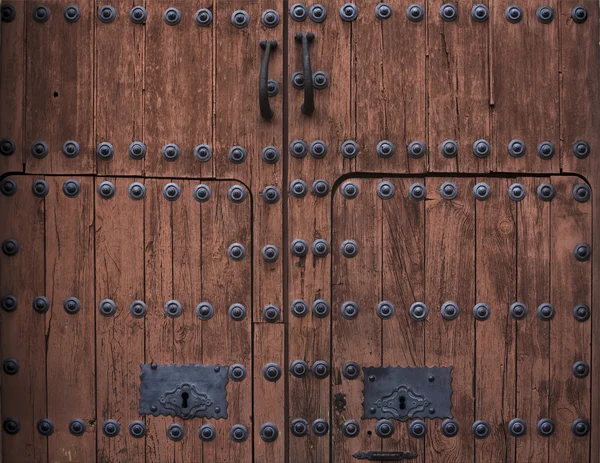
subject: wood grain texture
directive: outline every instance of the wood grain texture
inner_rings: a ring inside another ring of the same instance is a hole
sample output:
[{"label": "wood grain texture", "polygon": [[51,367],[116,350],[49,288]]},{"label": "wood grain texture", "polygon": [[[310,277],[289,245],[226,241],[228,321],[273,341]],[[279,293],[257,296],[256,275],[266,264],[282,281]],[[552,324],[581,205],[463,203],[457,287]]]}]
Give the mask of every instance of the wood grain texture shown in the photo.
[{"label": "wood grain texture", "polygon": [[116,154],[108,161],[95,155],[96,169],[99,174],[110,175],[143,175],[145,159],[135,160],[129,156],[128,149],[132,141],[144,141],[144,75],[145,25],[135,24],[131,21],[129,14],[133,6],[144,6],[144,0],[138,0],[131,2],[116,2],[102,1],[97,3],[98,9],[105,5],[112,5],[116,10],[116,19],[111,23],[105,24],[95,15],[95,99],[96,105],[95,128],[95,146],[103,142],[112,143]]},{"label": "wood grain texture", "polygon": [[[474,183],[474,178],[446,178],[427,179],[428,197],[425,207],[425,254],[426,258],[425,275],[426,290],[425,302],[430,310],[425,337],[426,365],[453,366],[452,375],[452,414],[461,429],[455,438],[445,437],[441,431],[441,420],[432,420],[426,440],[426,461],[444,461],[460,463],[474,460],[474,438],[470,429],[474,414],[474,393],[473,389],[474,367],[474,336],[475,328],[471,310],[475,303],[475,203],[471,193]],[[439,193],[441,185],[447,181],[455,182],[459,192],[458,197],[452,200],[443,199]],[[453,320],[447,320],[442,317],[441,306],[450,300],[459,306],[459,316]]]},{"label": "wood grain texture", "polygon": [[[63,16],[64,1],[50,0],[44,3],[50,10],[50,17],[46,23],[37,23],[32,19],[33,10],[40,3],[28,0],[25,7],[27,52],[25,102],[25,134],[23,147],[27,172],[42,173],[93,173],[95,168],[95,149],[93,142],[94,93],[93,88],[94,72],[93,29],[95,10],[92,3],[85,1],[73,1],[80,9],[81,18],[73,23],[68,23]],[[32,157],[31,145],[39,139],[48,144],[48,154],[43,160]],[[62,152],[62,145],[69,140],[75,140],[80,145],[80,154],[74,158],[68,158]]]},{"label": "wood grain texture", "polygon": [[[142,201],[134,201],[128,195],[127,191],[131,181],[135,179],[106,177],[95,179],[95,266],[96,296],[95,307],[97,311],[103,299],[112,299],[117,307],[116,315],[107,317],[98,313],[96,320],[96,349],[97,355],[96,372],[98,423],[98,460],[103,461],[132,461],[143,459],[145,454],[145,439],[134,439],[129,435],[128,427],[131,422],[139,419],[139,365],[144,363],[144,318],[135,318],[130,313],[130,304],[137,300],[144,300],[144,205]],[[114,419],[122,426],[119,435],[111,438],[106,437],[101,430],[104,420]],[[116,187],[115,197],[104,200],[97,192],[97,188],[104,181],[111,181]]]},{"label": "wood grain texture", "polygon": [[569,461],[587,461],[596,459],[590,453],[590,436],[576,437],[571,433],[571,424],[577,418],[590,419],[590,376],[580,379],[575,377],[572,372],[573,364],[578,361],[590,362],[591,324],[589,320],[583,323],[576,321],[573,315],[573,308],[578,304],[584,304],[590,307],[591,299],[591,262],[578,262],[574,257],[573,251],[578,243],[588,243],[592,240],[590,223],[592,210],[590,202],[578,203],[573,199],[572,192],[574,184],[580,181],[574,177],[561,177],[553,176],[550,181],[556,190],[556,195],[551,204],[551,290],[551,303],[557,308],[550,334],[550,376],[552,380],[550,384],[550,418],[555,422],[556,432],[550,442],[550,462]]},{"label": "wood grain texture", "polygon": [[[194,148],[199,144],[213,145],[213,26],[199,28],[194,17],[197,9],[212,7],[212,0],[204,0],[192,3],[184,0],[154,0],[147,3],[148,19],[146,24],[145,59],[144,134],[148,149],[145,161],[146,174],[156,176],[213,177],[213,161],[202,163],[194,157]],[[165,23],[162,16],[167,8],[177,8],[181,15],[181,22],[174,27]],[[166,144],[176,144],[180,150],[180,157],[173,161],[166,160],[161,153]]]},{"label": "wood grain texture", "polygon": [[4,1],[1,6],[13,6],[16,15],[14,20],[10,22],[3,22],[0,31],[0,40],[2,51],[2,58],[0,62],[0,102],[0,140],[8,139],[15,143],[15,150],[13,154],[9,155],[0,154],[0,174],[23,171],[23,153],[24,95],[26,70],[25,65],[25,16],[26,12],[25,3],[21,1]]},{"label": "wood grain texture", "polygon": [[[53,461],[93,461],[96,457],[96,444],[97,422],[95,398],[96,391],[95,376],[95,325],[96,309],[94,297],[94,180],[89,177],[77,177],[81,191],[77,197],[69,198],[63,192],[63,184],[68,177],[46,177],[50,191],[45,200],[46,224],[45,234],[46,240],[46,292],[52,306],[47,315],[46,342],[48,416],[54,422],[55,431],[48,443],[48,460]],[[76,418],[83,420],[86,427],[85,434],[79,437],[69,434],[69,422]],[[70,316],[63,308],[64,301],[72,296],[79,299],[81,308],[78,313]]]},{"label": "wood grain texture", "polygon": [[21,248],[16,256],[0,255],[0,297],[14,296],[19,304],[14,312],[2,310],[0,314],[2,362],[10,358],[19,361],[19,372],[14,375],[2,374],[1,408],[3,418],[14,418],[20,421],[20,433],[13,435],[2,432],[2,455],[5,462],[23,460],[35,462],[47,462],[47,440],[37,432],[37,420],[47,416],[46,389],[46,315],[34,312],[31,307],[33,299],[46,293],[44,254],[44,226],[45,216],[44,199],[39,199],[30,194],[31,178],[24,176],[9,177],[17,184],[17,193],[11,197],[0,193],[0,211],[11,219],[3,221],[0,227],[0,242],[16,238]]}]

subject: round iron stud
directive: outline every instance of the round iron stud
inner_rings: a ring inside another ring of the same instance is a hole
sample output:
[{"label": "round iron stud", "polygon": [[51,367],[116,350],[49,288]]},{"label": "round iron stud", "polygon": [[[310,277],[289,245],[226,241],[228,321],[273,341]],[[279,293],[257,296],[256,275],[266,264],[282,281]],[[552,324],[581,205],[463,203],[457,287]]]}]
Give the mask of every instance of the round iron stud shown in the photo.
[{"label": "round iron stud", "polygon": [[579,322],[583,322],[587,321],[590,317],[591,313],[589,308],[587,305],[583,304],[579,304],[574,307],[573,311],[573,315],[575,319]]},{"label": "round iron stud", "polygon": [[293,197],[300,198],[304,197],[307,193],[308,191],[308,187],[305,181],[300,179],[294,179],[290,184],[290,193]]},{"label": "round iron stud", "polygon": [[269,363],[264,366],[263,371],[263,375],[266,380],[271,382],[275,382],[281,378],[282,372],[281,368],[278,364],[274,363]]},{"label": "round iron stud", "polygon": [[460,312],[458,304],[452,301],[444,302],[441,308],[441,314],[444,319],[449,320],[453,320],[457,318]]},{"label": "round iron stud", "polygon": [[343,433],[345,437],[352,438],[357,437],[360,432],[360,427],[359,423],[355,420],[348,420],[343,423],[342,428]]},{"label": "round iron stud", "polygon": [[324,419],[318,418],[313,421],[313,422],[311,426],[312,427],[312,431],[315,436],[320,437],[327,435],[327,434],[329,430],[329,424]]},{"label": "round iron stud", "polygon": [[351,258],[355,257],[358,253],[359,249],[358,244],[353,240],[345,240],[342,244],[340,249],[343,256],[347,258]]},{"label": "round iron stud", "polygon": [[427,431],[427,427],[426,423],[422,420],[417,419],[410,423],[409,430],[410,435],[413,437],[418,438],[422,438],[426,435]]},{"label": "round iron stud", "polygon": [[349,181],[349,182],[344,183],[341,188],[341,193],[344,198],[349,199],[353,199],[357,197],[359,193],[359,189],[357,184]]},{"label": "round iron stud", "polygon": [[16,10],[13,5],[2,5],[1,12],[1,18],[2,22],[9,23],[13,21],[16,17]]},{"label": "round iron stud", "polygon": [[140,160],[144,158],[146,154],[147,150],[146,146],[143,142],[139,141],[135,141],[130,144],[128,150],[128,154],[131,159],[136,160]]},{"label": "round iron stud", "polygon": [[232,243],[228,248],[228,256],[231,260],[236,261],[240,261],[244,259],[246,254],[245,248],[242,244],[238,243]]},{"label": "round iron stud", "polygon": [[182,440],[184,436],[184,429],[180,424],[174,423],[170,425],[169,425],[167,429],[167,437],[171,440],[177,442]]},{"label": "round iron stud", "polygon": [[116,16],[116,12],[115,8],[109,5],[104,5],[99,8],[98,13],[98,19],[103,23],[107,23],[105,24],[111,23],[115,20]]},{"label": "round iron stud", "polygon": [[35,180],[32,185],[32,193],[37,197],[42,198],[46,196],[49,192],[49,187],[48,183],[44,180],[39,179],[41,180]]},{"label": "round iron stud", "polygon": [[552,304],[548,303],[543,303],[538,306],[537,313],[539,319],[545,321],[547,321],[552,320],[555,314],[555,310]]},{"label": "round iron stud", "polygon": [[176,8],[171,7],[166,9],[163,15],[163,19],[166,24],[172,26],[176,26],[181,20],[181,15],[180,11]]},{"label": "round iron stud", "polygon": [[244,162],[247,156],[246,150],[242,146],[236,145],[231,147],[228,153],[228,159],[231,163],[236,164],[240,164]]},{"label": "round iron stud", "polygon": [[440,150],[442,155],[446,158],[453,158],[457,156],[458,152],[458,145],[455,141],[451,140],[447,140],[442,143]]},{"label": "round iron stud", "polygon": [[[0,140],[0,155],[8,157],[14,154],[16,150],[16,145],[15,143],[12,139],[6,138]],[[4,11],[6,5],[2,7],[2,11]]]},{"label": "round iron stud", "polygon": [[537,426],[537,430],[539,435],[543,437],[548,437],[552,435],[554,433],[555,429],[554,423],[550,419],[546,418],[543,418],[538,421]]},{"label": "round iron stud", "polygon": [[228,191],[228,199],[232,202],[237,204],[241,203],[245,200],[247,196],[247,192],[245,188],[240,185],[232,185]]},{"label": "round iron stud", "polygon": [[116,312],[117,308],[115,302],[111,299],[103,299],[99,304],[98,309],[101,315],[108,317],[113,316]]},{"label": "round iron stud", "polygon": [[50,419],[46,418],[41,418],[37,423],[37,429],[39,433],[43,436],[47,437],[53,434],[55,428],[53,423]]},{"label": "round iron stud", "polygon": [[490,155],[491,149],[490,145],[488,141],[484,139],[481,139],[474,142],[472,151],[475,156],[479,158],[484,158]]},{"label": "round iron stud", "polygon": [[138,182],[133,182],[128,188],[128,194],[131,199],[136,200],[140,200],[144,198],[146,193],[146,189],[144,185]]},{"label": "round iron stud", "polygon": [[315,140],[310,144],[309,149],[309,154],[316,159],[321,159],[325,157],[327,153],[327,147],[325,143],[321,140]]},{"label": "round iron stud", "polygon": [[42,296],[38,296],[33,300],[32,305],[32,307],[35,312],[41,314],[45,314],[50,308],[50,302],[46,297]]},{"label": "round iron stud", "polygon": [[328,87],[329,81],[328,77],[325,72],[321,71],[316,71],[318,72],[313,73],[312,79],[313,87],[318,90],[322,90]]},{"label": "round iron stud", "polygon": [[578,437],[582,437],[588,434],[590,429],[590,426],[588,421],[581,418],[576,418],[573,422],[571,426],[571,430],[574,436]]},{"label": "round iron stud", "polygon": [[305,5],[298,3],[294,4],[290,7],[290,15],[293,20],[299,22],[305,21],[308,16],[308,11]]},{"label": "round iron stud", "polygon": [[209,145],[205,144],[198,144],[194,149],[194,155],[196,159],[200,162],[204,163],[209,161],[212,157],[212,149]]},{"label": "round iron stud", "polygon": [[75,297],[70,297],[65,300],[63,304],[63,307],[66,313],[72,315],[76,314],[80,311],[81,307],[81,305],[79,299]]},{"label": "round iron stud", "polygon": [[80,19],[80,10],[78,6],[74,5],[69,5],[64,8],[63,13],[65,20],[69,23],[74,23]]},{"label": "round iron stud", "polygon": [[0,307],[6,312],[15,312],[18,307],[18,302],[17,298],[13,295],[7,295],[2,297],[0,301]]},{"label": "round iron stud", "polygon": [[141,421],[134,421],[130,423],[129,428],[129,432],[132,437],[137,438],[141,438],[145,436],[146,432],[146,428],[145,424]]},{"label": "round iron stud", "polygon": [[580,243],[575,246],[573,253],[577,261],[584,262],[589,260],[591,256],[591,249],[589,245],[585,243]]},{"label": "round iron stud", "polygon": [[574,143],[573,148],[573,152],[574,156],[580,159],[584,159],[588,157],[590,153],[590,146],[588,142],[583,140],[579,140]]},{"label": "round iron stud", "polygon": [[520,22],[522,19],[523,15],[522,11],[520,7],[515,5],[510,5],[512,6],[507,7],[505,11],[505,16],[507,20],[511,23],[515,24]]},{"label": "round iron stud", "polygon": [[20,248],[20,246],[16,239],[8,239],[2,242],[2,252],[7,256],[14,256],[19,252]]},{"label": "round iron stud", "polygon": [[247,374],[246,370],[244,366],[240,364],[232,364],[229,370],[229,376],[232,381],[236,382],[240,382],[245,379],[245,378]]},{"label": "round iron stud", "polygon": [[276,10],[268,9],[263,12],[261,16],[261,20],[263,25],[268,28],[273,28],[280,24],[280,17]]},{"label": "round iron stud", "polygon": [[417,4],[411,4],[407,9],[407,18],[412,22],[419,22],[423,20],[424,16],[424,10],[422,6]]},{"label": "round iron stud", "polygon": [[474,186],[473,191],[473,195],[476,200],[483,201],[488,200],[491,195],[491,188],[485,183],[478,183]]},{"label": "round iron stud", "polygon": [[296,299],[291,304],[290,310],[293,315],[299,318],[306,316],[308,313],[308,305],[304,300]]},{"label": "round iron stud", "polygon": [[528,310],[525,304],[521,302],[514,302],[510,307],[509,312],[511,316],[514,320],[520,320],[525,318],[528,312]]},{"label": "round iron stud", "polygon": [[490,433],[490,425],[486,421],[482,420],[478,420],[473,423],[472,428],[472,432],[477,439],[484,439],[488,437]]},{"label": "round iron stud", "polygon": [[387,140],[381,140],[377,145],[376,152],[379,157],[384,158],[388,158],[392,156],[394,152],[394,144],[391,142]]},{"label": "round iron stud", "polygon": [[179,317],[182,313],[182,307],[181,303],[175,300],[171,300],[164,304],[164,314],[170,318],[175,318]]},{"label": "round iron stud", "polygon": [[214,309],[212,305],[208,302],[202,302],[197,305],[196,310],[196,314],[199,319],[205,321],[209,320],[213,317],[214,313]]},{"label": "round iron stud", "polygon": [[278,149],[276,147],[272,146],[267,146],[262,149],[261,157],[263,161],[264,162],[268,164],[273,164],[277,163],[280,157],[280,153]]},{"label": "round iron stud", "polygon": [[293,157],[300,158],[304,158],[306,155],[308,151],[308,147],[307,143],[303,140],[294,140],[290,145],[290,153]]},{"label": "round iron stud", "polygon": [[175,183],[167,183],[163,189],[163,195],[167,201],[175,201],[180,197],[181,193],[180,187]]},{"label": "round iron stud", "polygon": [[517,158],[524,156],[526,150],[526,146],[524,141],[518,139],[514,139],[509,142],[508,147],[508,152],[512,157]]},{"label": "round iron stud", "polygon": [[587,362],[583,361],[578,361],[573,364],[572,370],[573,374],[576,378],[584,378],[588,376],[590,371],[590,368]]},{"label": "round iron stud", "polygon": [[308,245],[305,240],[301,239],[296,239],[292,241],[291,248],[291,252],[294,256],[299,257],[305,257],[308,251]]},{"label": "round iron stud", "polygon": [[181,153],[180,149],[179,149],[178,145],[174,144],[168,144],[164,146],[162,150],[162,154],[163,158],[169,162],[171,162],[175,161],[180,157]]},{"label": "round iron stud", "polygon": [[259,435],[263,441],[268,443],[273,442],[278,438],[279,432],[277,426],[272,423],[268,422],[263,424],[262,424],[259,430]]},{"label": "round iron stud", "polygon": [[387,320],[391,318],[394,314],[395,310],[394,304],[388,301],[382,301],[378,303],[376,309],[376,313],[379,318],[383,320]]},{"label": "round iron stud", "polygon": [[330,312],[330,306],[328,302],[322,299],[316,299],[312,305],[312,312],[315,317],[320,318],[324,318],[328,316]]},{"label": "round iron stud", "polygon": [[266,245],[262,248],[261,253],[263,260],[267,263],[271,263],[276,262],[279,256],[279,250],[277,246],[273,245]]},{"label": "round iron stud", "polygon": [[537,9],[536,13],[536,17],[539,22],[543,24],[548,24],[552,22],[554,18],[554,11],[551,7],[547,6],[541,6]]},{"label": "round iron stud", "polygon": [[50,9],[44,5],[40,5],[35,7],[32,13],[32,16],[35,22],[39,23],[43,23],[47,22],[50,16]]},{"label": "round iron stud", "polygon": [[447,3],[443,5],[442,6],[440,10],[440,15],[441,19],[447,22],[451,22],[455,21],[458,15],[458,12],[456,6],[452,4],[448,3]]},{"label": "round iron stud", "polygon": [[236,303],[230,306],[228,310],[228,316],[234,321],[242,321],[246,316],[247,311],[245,307],[242,304]]},{"label": "round iron stud", "polygon": [[106,181],[102,181],[99,185],[97,189],[99,196],[103,199],[110,199],[114,197],[116,190],[115,186],[112,182]]},{"label": "round iron stud", "polygon": [[583,23],[587,20],[588,16],[588,12],[584,6],[575,6],[572,11],[571,16],[571,17],[575,23]]},{"label": "round iron stud", "polygon": [[353,21],[357,18],[358,14],[358,9],[356,5],[352,3],[345,3],[340,9],[340,16],[343,21],[349,22]]},{"label": "round iron stud", "polygon": [[208,201],[211,197],[211,192],[210,187],[204,184],[200,184],[195,187],[193,192],[193,196],[196,201],[200,203],[204,203]]},{"label": "round iron stud", "polygon": [[3,429],[6,433],[10,435],[14,435],[18,433],[20,430],[20,423],[18,419],[14,418],[6,418],[3,422]]},{"label": "round iron stud", "polygon": [[555,148],[552,142],[548,141],[543,141],[538,145],[537,149],[537,153],[539,157],[545,160],[549,160],[552,159],[555,153]]},{"label": "round iron stud", "polygon": [[290,368],[290,372],[294,377],[299,378],[305,377],[308,373],[309,370],[308,365],[304,360],[294,360],[291,364]]},{"label": "round iron stud", "polygon": [[277,306],[270,304],[264,307],[262,312],[263,314],[263,318],[266,322],[273,323],[277,322],[280,318],[280,310]]},{"label": "round iron stud", "polygon": [[447,200],[451,200],[455,199],[458,195],[458,188],[456,184],[452,182],[444,182],[440,187],[440,194],[442,198]]},{"label": "round iron stud", "polygon": [[581,203],[588,202],[591,197],[591,191],[588,185],[584,184],[576,184],[573,189],[573,196],[575,200]]},{"label": "round iron stud", "polygon": [[547,184],[543,183],[538,186],[537,191],[538,198],[543,201],[550,201],[555,197],[556,193],[555,189],[551,184]]},{"label": "round iron stud", "polygon": [[483,303],[479,303],[474,306],[472,313],[476,320],[483,321],[487,320],[490,316],[491,314],[491,310],[488,304]]},{"label": "round iron stud", "polygon": [[390,420],[384,419],[380,419],[376,424],[375,430],[377,435],[382,438],[387,438],[391,437],[394,432],[394,426]]},{"label": "round iron stud", "polygon": [[114,155],[114,148],[112,144],[108,142],[102,142],[97,146],[96,153],[99,158],[103,160],[107,160],[111,159]]},{"label": "round iron stud", "polygon": [[214,426],[210,424],[205,424],[201,426],[200,425],[198,432],[198,436],[202,442],[210,442],[214,440],[216,436],[216,430]]},{"label": "round iron stud", "polygon": [[302,437],[307,435],[308,431],[308,422],[301,418],[293,419],[290,425],[290,430],[293,435],[297,437]]},{"label": "round iron stud", "polygon": [[508,426],[508,430],[510,434],[514,437],[520,437],[526,434],[526,430],[527,430],[525,422],[519,418],[514,418],[509,422]]},{"label": "round iron stud", "polygon": [[66,196],[70,198],[74,198],[78,196],[80,192],[80,185],[78,181],[73,179],[68,179],[70,180],[66,180],[63,184],[63,192]]},{"label": "round iron stud", "polygon": [[129,15],[130,19],[133,24],[145,24],[145,23],[147,19],[147,10],[142,6],[134,6],[130,11]]},{"label": "round iron stud", "polygon": [[395,187],[391,182],[387,181],[383,181],[377,185],[377,189],[376,190],[379,197],[384,200],[390,199],[394,196],[395,192]]},{"label": "round iron stud", "polygon": [[417,159],[422,158],[426,153],[426,148],[423,142],[419,141],[414,141],[408,144],[408,154],[410,158]]},{"label": "round iron stud", "polygon": [[392,15],[392,10],[391,6],[387,3],[378,3],[380,4],[376,5],[375,11],[375,15],[377,19],[381,20],[385,20],[389,19]]},{"label": "round iron stud", "polygon": [[273,204],[277,203],[280,199],[280,192],[278,188],[274,186],[265,186],[261,192],[261,196],[265,203],[269,204]]},{"label": "round iron stud", "polygon": [[457,435],[459,431],[459,426],[455,419],[445,419],[442,423],[442,433],[447,437],[453,437]]},{"label": "round iron stud", "polygon": [[117,421],[113,420],[114,419],[109,419],[104,422],[102,427],[102,431],[105,436],[111,438],[117,436],[120,432],[120,426]]},{"label": "round iron stud", "polygon": [[416,321],[422,321],[426,319],[429,313],[429,310],[425,304],[421,302],[416,302],[411,305],[409,312],[410,316]]},{"label": "round iron stud", "polygon": [[312,21],[316,23],[322,23],[326,19],[327,15],[327,10],[325,6],[320,4],[313,4],[309,9],[309,16]]},{"label": "round iron stud", "polygon": [[62,151],[64,155],[68,158],[74,158],[78,156],[80,152],[80,147],[79,145],[76,141],[70,140],[64,143],[62,147]]},{"label": "round iron stud", "polygon": [[17,186],[16,182],[9,178],[4,178],[0,183],[0,190],[4,196],[10,197],[14,195],[17,191]]},{"label": "round iron stud", "polygon": [[238,29],[246,28],[249,24],[250,20],[249,14],[242,10],[238,10],[233,13],[231,17],[231,21],[232,25]]},{"label": "round iron stud", "polygon": [[312,194],[318,197],[325,197],[329,193],[330,189],[329,183],[325,180],[321,179],[318,179],[313,182],[312,187]]},{"label": "round iron stud", "polygon": [[7,375],[12,376],[16,375],[19,371],[20,367],[18,360],[13,358],[8,358],[3,361],[3,372]]},{"label": "round iron stud", "polygon": [[477,4],[472,7],[471,14],[472,19],[477,22],[484,22],[488,20],[489,16],[489,11],[486,5],[482,4]]},{"label": "round iron stud", "polygon": [[329,376],[330,370],[329,364],[322,360],[318,360],[313,363],[311,369],[313,375],[318,379],[323,379]]},{"label": "round iron stud", "polygon": [[351,159],[355,158],[358,154],[358,145],[355,141],[351,140],[348,140],[344,141],[341,147],[341,153],[343,157],[347,159]]},{"label": "round iron stud", "polygon": [[33,157],[37,159],[41,159],[45,158],[48,154],[49,152],[49,148],[46,142],[40,140],[35,142],[34,142],[31,147],[31,152]]},{"label": "round iron stud", "polygon": [[522,184],[517,183],[510,185],[510,186],[508,190],[508,195],[511,200],[516,202],[520,201],[524,198],[526,194],[526,190],[524,186]]},{"label": "round iron stud", "polygon": [[351,301],[347,301],[342,304],[341,313],[343,317],[344,318],[348,320],[353,320],[357,317],[359,312],[359,308],[357,304],[355,302]]},{"label": "round iron stud", "polygon": [[137,301],[133,301],[130,305],[130,314],[135,318],[142,318],[146,316],[147,310],[146,304],[143,301],[139,300],[135,300]]},{"label": "round iron stud", "polygon": [[426,189],[424,185],[419,183],[414,183],[416,184],[412,184],[409,188],[409,195],[412,200],[419,201],[424,200],[426,196]]},{"label": "round iron stud", "polygon": [[81,436],[85,433],[86,429],[86,425],[84,421],[82,419],[76,418],[71,420],[70,420],[68,428],[70,433],[75,436]]},{"label": "round iron stud", "polygon": [[304,76],[302,72],[294,72],[291,77],[291,83],[294,88],[298,90],[302,90],[304,87]]},{"label": "round iron stud", "polygon": [[324,257],[328,255],[330,250],[329,244],[323,239],[318,239],[313,242],[313,243],[311,247],[311,250],[315,257]]},{"label": "round iron stud", "polygon": [[345,378],[349,380],[353,380],[357,379],[360,375],[360,368],[359,364],[353,361],[349,361],[349,362],[344,363],[342,369],[342,373]]}]

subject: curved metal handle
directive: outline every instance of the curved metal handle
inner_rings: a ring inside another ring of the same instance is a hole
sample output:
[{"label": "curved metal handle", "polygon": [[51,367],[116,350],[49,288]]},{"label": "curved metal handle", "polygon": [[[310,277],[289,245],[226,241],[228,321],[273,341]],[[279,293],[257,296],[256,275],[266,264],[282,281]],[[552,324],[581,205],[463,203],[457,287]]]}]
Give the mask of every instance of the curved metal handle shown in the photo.
[{"label": "curved metal handle", "polygon": [[309,50],[309,43],[313,41],[315,35],[311,32],[305,33],[307,34],[296,33],[295,40],[302,43],[303,63],[303,72],[304,102],[301,108],[302,112],[308,116],[312,115],[315,109],[314,100],[314,91],[312,79],[312,74]]},{"label": "curved metal handle", "polygon": [[265,51],[261,67],[259,78],[259,102],[261,117],[266,120],[271,120],[274,114],[273,110],[270,108],[268,86],[268,69],[271,50],[274,50],[277,46],[277,41],[273,40],[269,41],[261,41],[260,44],[261,48]]}]

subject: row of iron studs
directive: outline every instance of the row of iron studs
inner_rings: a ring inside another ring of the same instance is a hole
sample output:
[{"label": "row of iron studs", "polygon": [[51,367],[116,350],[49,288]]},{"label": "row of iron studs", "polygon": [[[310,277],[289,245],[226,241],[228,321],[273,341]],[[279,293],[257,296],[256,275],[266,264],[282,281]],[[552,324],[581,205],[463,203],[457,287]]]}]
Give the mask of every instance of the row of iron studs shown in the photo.
[{"label": "row of iron studs", "polygon": [[[290,15],[293,21],[302,22],[309,18],[316,23],[322,23],[327,17],[327,8],[320,4],[313,5],[309,8],[299,2],[290,6]],[[352,3],[345,3],[338,12],[342,20],[348,22],[354,21],[358,17],[359,11],[356,5]],[[447,22],[457,21],[458,13],[458,7],[451,3],[447,3],[441,6],[439,13],[441,19]],[[246,28],[250,23],[250,17],[248,13],[242,10],[236,10],[231,17],[231,24],[238,29]],[[426,13],[422,5],[412,4],[406,10],[406,18],[412,22],[421,22],[424,18]],[[116,19],[117,13],[114,7],[105,4],[98,9],[98,19],[104,23],[111,23]],[[549,24],[554,20],[555,14],[553,8],[543,5],[536,10],[536,19],[543,24]],[[276,27],[280,22],[279,13],[273,10],[265,10],[261,16],[262,26],[269,28]],[[486,22],[489,18],[489,11],[487,6],[483,4],[476,4],[471,9],[471,18],[477,22]],[[175,26],[180,23],[182,16],[179,9],[171,7],[165,10],[163,14],[163,21],[170,26]],[[211,10],[203,8],[197,11],[194,16],[196,24],[201,27],[208,27],[212,22],[213,16]],[[523,11],[517,4],[506,7],[505,14],[506,20],[513,24],[518,23],[523,19]],[[130,11],[129,16],[132,23],[137,24],[144,24],[148,16],[147,10],[142,6],[134,6]],[[377,19],[383,21],[392,17],[393,11],[392,7],[387,3],[382,2],[375,6],[374,14]],[[51,11],[47,6],[39,5],[34,8],[32,16],[37,23],[45,23],[50,19]],[[81,15],[80,9],[75,5],[69,5],[63,9],[64,19],[71,24],[78,21]],[[584,23],[588,17],[588,12],[584,6],[575,6],[571,12],[571,18],[576,24]],[[11,5],[3,5],[1,16],[3,22],[12,22],[16,16],[16,9]]]}]

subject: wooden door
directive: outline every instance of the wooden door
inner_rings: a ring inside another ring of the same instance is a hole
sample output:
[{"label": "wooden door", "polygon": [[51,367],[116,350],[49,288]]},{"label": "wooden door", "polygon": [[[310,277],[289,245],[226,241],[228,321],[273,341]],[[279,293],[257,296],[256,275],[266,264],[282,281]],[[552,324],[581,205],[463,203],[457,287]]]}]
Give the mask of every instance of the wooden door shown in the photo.
[{"label": "wooden door", "polygon": [[572,0],[493,2],[387,0],[321,1],[231,0],[67,0],[15,1],[3,1],[0,28],[0,293],[2,461],[328,462],[375,461],[501,461],[596,462],[600,453],[598,294],[600,217],[593,196],[600,183],[598,3]]}]

